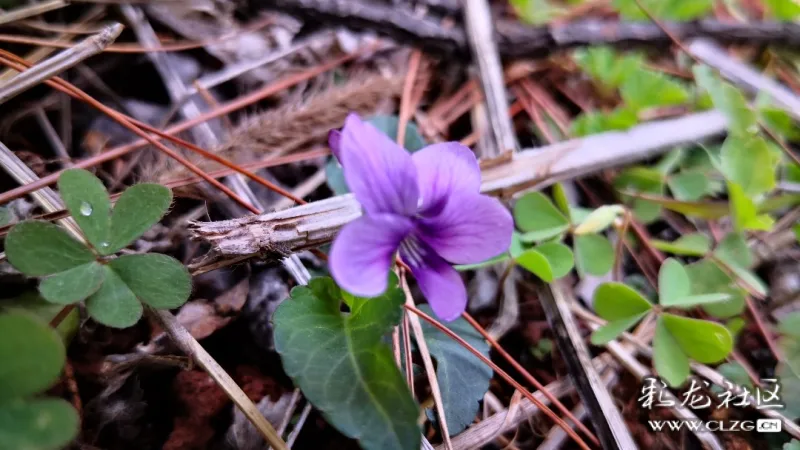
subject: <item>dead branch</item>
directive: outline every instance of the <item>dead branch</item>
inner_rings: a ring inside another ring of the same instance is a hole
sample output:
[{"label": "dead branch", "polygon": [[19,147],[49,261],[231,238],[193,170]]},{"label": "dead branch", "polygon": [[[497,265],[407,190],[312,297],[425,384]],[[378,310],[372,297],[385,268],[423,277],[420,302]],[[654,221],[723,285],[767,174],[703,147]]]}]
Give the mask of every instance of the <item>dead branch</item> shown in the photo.
[{"label": "dead branch", "polygon": [[[263,7],[291,14],[301,18],[326,24],[378,31],[399,41],[417,46],[426,51],[443,55],[456,55],[460,58],[469,57],[470,52],[466,33],[460,25],[449,28],[441,27],[439,18],[419,15],[408,6],[400,4],[391,5],[363,0],[271,0],[262,2]],[[657,25],[647,22],[623,22],[596,20],[578,21],[557,26],[531,27],[504,20],[494,20],[499,53],[505,58],[539,58],[567,48],[590,45],[640,45],[649,46],[670,44],[671,40]],[[681,40],[704,37],[727,43],[770,44],[790,47],[800,45],[800,24],[771,22],[726,23],[715,20],[701,20],[693,22],[665,24],[672,34]]]}]

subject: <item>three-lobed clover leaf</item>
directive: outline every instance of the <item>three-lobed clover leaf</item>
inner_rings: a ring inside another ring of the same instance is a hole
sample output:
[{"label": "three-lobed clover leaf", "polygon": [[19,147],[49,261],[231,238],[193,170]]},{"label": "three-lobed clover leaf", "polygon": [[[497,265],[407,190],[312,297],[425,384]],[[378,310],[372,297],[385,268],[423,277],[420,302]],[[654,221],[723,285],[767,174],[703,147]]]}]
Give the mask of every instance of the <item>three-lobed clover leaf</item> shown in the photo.
[{"label": "three-lobed clover leaf", "polygon": [[[416,421],[419,410],[384,338],[400,320],[405,295],[397,285],[397,278],[392,274],[388,289],[380,297],[368,299],[354,297],[341,290],[330,277],[313,278],[307,286],[297,286],[291,292],[291,297],[281,304],[273,315],[275,346],[280,355],[285,370],[312,404],[320,410],[334,427],[347,436],[357,439],[364,450],[410,450],[419,448],[421,433]],[[341,312],[342,301],[350,308],[348,313]]]},{"label": "three-lobed clover leaf", "polygon": [[593,305],[596,312],[601,318],[605,319],[608,323],[594,331],[591,336],[591,340],[594,345],[602,345],[613,340],[639,322],[646,314],[652,310],[653,305],[640,293],[634,289],[622,283],[614,282],[602,283],[595,291],[593,299]]},{"label": "three-lobed clover leaf", "polygon": [[61,399],[37,398],[33,396],[52,386],[58,379],[66,359],[66,352],[60,335],[45,322],[30,314],[17,310],[0,313],[0,327],[3,331],[3,338],[0,342],[0,359],[3,365],[0,371],[0,443],[3,448],[46,450],[61,448],[77,436],[79,418],[76,412],[69,403]]},{"label": "three-lobed clover leaf", "polygon": [[65,230],[51,223],[39,221],[24,221],[12,228],[4,242],[9,263],[27,276],[45,276],[39,286],[40,296],[52,303],[65,305],[85,300],[89,315],[102,324],[114,327],[127,327],[136,323],[142,315],[142,302],[154,308],[174,308],[184,303],[191,293],[191,278],[184,265],[169,256],[157,254],[127,255],[116,258],[109,257],[134,241],[161,219],[168,209],[172,199],[171,190],[156,184],[137,184],[124,191],[112,209],[107,193],[100,180],[85,169],[71,169],[64,172],[59,179],[59,188],[67,208],[91,245],[91,249],[71,237]]}]

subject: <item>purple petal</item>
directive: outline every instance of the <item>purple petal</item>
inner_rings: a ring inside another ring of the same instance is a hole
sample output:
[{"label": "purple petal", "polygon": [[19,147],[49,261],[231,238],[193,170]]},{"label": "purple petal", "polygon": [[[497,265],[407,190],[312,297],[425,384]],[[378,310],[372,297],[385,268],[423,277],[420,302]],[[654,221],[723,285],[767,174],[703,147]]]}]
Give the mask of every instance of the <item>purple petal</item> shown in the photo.
[{"label": "purple petal", "polygon": [[440,211],[450,194],[454,192],[479,193],[481,181],[481,173],[475,156],[470,149],[456,142],[448,142],[428,146],[413,154],[412,158],[417,170],[420,195],[422,200],[420,212],[426,215],[434,215]]},{"label": "purple petal", "polygon": [[328,134],[328,141],[331,151],[336,158],[340,161],[339,153],[341,138],[341,132],[338,130],[330,130]]},{"label": "purple petal", "polygon": [[344,226],[333,242],[329,260],[329,268],[334,279],[340,287],[354,295],[364,297],[374,297],[383,293],[387,288],[388,276],[395,252],[403,239],[411,229],[413,225],[409,218],[389,214],[378,214],[374,215],[366,215]]},{"label": "purple petal", "polygon": [[418,226],[418,232],[421,239],[442,257],[453,264],[474,264],[499,255],[509,248],[513,231],[513,219],[508,210],[495,198],[475,193],[453,193],[441,211],[437,216],[422,219]]},{"label": "purple petal", "polygon": [[427,300],[436,316],[443,321],[452,321],[459,317],[461,313],[465,311],[467,303],[467,295],[465,286],[458,272],[432,250],[423,243],[409,238],[402,244],[400,252],[401,258],[409,265],[420,289]]},{"label": "purple petal", "polygon": [[341,135],[338,153],[348,187],[354,194],[367,213],[391,213],[410,216],[416,212],[419,194],[418,190],[416,169],[408,152],[399,146],[373,126],[364,122],[355,113],[347,116]]}]

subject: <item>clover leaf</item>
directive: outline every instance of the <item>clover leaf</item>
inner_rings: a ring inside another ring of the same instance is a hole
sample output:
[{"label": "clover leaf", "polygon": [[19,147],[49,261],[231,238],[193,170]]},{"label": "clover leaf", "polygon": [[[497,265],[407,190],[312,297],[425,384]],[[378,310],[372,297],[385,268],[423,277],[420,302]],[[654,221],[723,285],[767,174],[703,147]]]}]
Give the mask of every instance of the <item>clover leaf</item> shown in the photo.
[{"label": "clover leaf", "polygon": [[4,448],[47,450],[61,448],[75,438],[78,430],[78,415],[69,403],[61,399],[37,398],[32,397],[53,385],[58,379],[66,360],[66,353],[61,336],[45,322],[30,314],[17,310],[0,314],[0,327],[3,331],[3,338],[0,342],[0,358],[4,367],[0,372],[0,441]]},{"label": "clover leaf", "polygon": [[163,217],[173,199],[170,190],[158,184],[137,184],[125,190],[112,209],[108,195],[100,180],[84,169],[69,169],[62,174],[58,183],[65,204],[91,245],[91,249],[74,239],[61,228],[51,223],[39,221],[24,221],[13,227],[6,238],[5,247],[9,262],[22,273],[33,277],[44,276],[39,286],[40,295],[49,302],[64,305],[86,300],[88,314],[98,322],[113,327],[126,327],[135,324],[142,315],[142,302],[154,308],[174,308],[184,304],[191,292],[191,278],[184,265],[169,256],[157,254],[126,255],[115,258],[111,256],[138,238]]},{"label": "clover leaf", "polygon": [[595,291],[593,299],[594,309],[599,316],[609,322],[592,333],[591,340],[594,345],[602,345],[613,340],[637,323],[652,309],[653,305],[640,293],[634,289],[624,284],[616,282],[602,283]]},{"label": "clover leaf", "polygon": [[531,192],[520,198],[514,206],[513,213],[516,226],[522,232],[521,239],[525,242],[539,242],[557,236],[569,229],[570,221],[550,200],[547,196],[539,192]]}]

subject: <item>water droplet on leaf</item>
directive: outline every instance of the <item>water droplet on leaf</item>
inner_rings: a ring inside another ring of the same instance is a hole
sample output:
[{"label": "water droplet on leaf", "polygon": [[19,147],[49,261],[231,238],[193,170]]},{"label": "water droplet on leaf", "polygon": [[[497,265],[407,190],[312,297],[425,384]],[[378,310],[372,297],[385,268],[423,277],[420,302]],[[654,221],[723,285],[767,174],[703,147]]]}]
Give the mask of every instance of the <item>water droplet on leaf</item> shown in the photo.
[{"label": "water droplet on leaf", "polygon": [[89,216],[91,215],[93,210],[91,205],[87,202],[81,202],[80,209],[80,211],[81,215],[85,216]]},{"label": "water droplet on leaf", "polygon": [[103,248],[107,248],[111,245],[107,242],[103,242],[99,245]]}]

